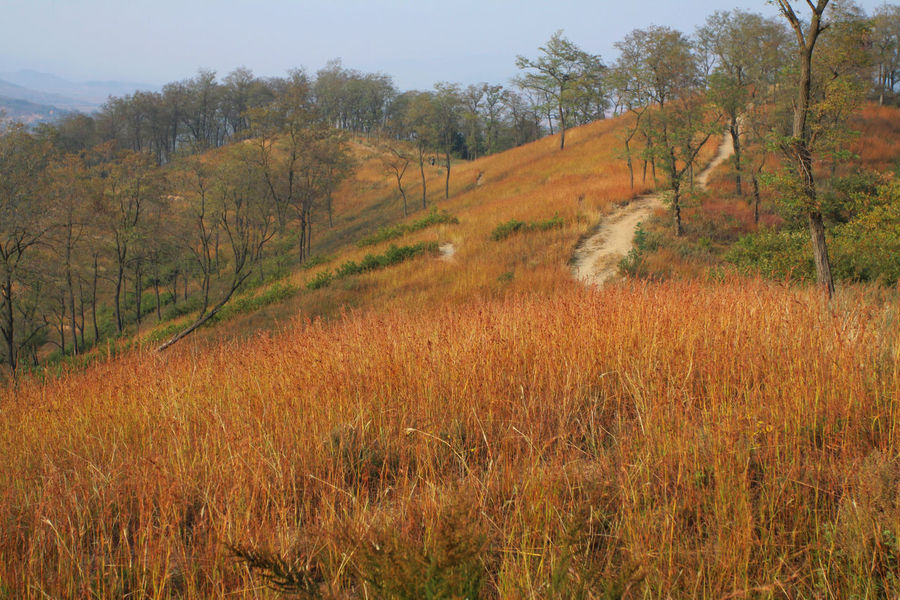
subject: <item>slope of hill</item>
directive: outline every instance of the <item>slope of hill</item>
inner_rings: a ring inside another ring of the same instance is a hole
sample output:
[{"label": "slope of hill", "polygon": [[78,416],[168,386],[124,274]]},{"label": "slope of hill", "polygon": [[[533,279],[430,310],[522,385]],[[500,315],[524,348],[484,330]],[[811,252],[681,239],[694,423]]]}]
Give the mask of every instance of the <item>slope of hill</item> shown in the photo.
[{"label": "slope of hill", "polygon": [[[578,239],[616,206],[650,189],[649,182],[629,189],[627,167],[618,158],[622,120],[612,119],[573,130],[567,137],[567,148],[561,153],[550,138],[477,161],[452,164],[449,199],[444,199],[444,168],[426,163],[428,209],[421,209],[421,186],[415,164],[404,179],[411,207],[420,206],[405,222],[413,222],[434,208],[454,216],[460,223],[435,226],[360,248],[355,243],[379,229],[403,221],[400,194],[379,161],[379,153],[361,140],[354,149],[361,163],[356,175],[344,184],[334,198],[334,228],[328,228],[327,219],[319,222],[313,250],[321,257],[322,265],[296,271],[281,282],[301,291],[288,301],[273,305],[248,317],[240,316],[225,326],[206,332],[209,336],[230,335],[288,319],[299,312],[309,317],[334,315],[351,308],[421,307],[436,303],[467,301],[474,297],[497,296],[516,290],[548,294],[571,281],[567,265]],[[345,277],[322,289],[308,290],[307,284],[324,272],[334,273],[346,261],[361,262],[367,254],[382,254],[393,244],[402,246],[428,242],[453,245],[452,260],[422,258],[380,271]],[[494,230],[511,227],[510,235],[495,240]],[[703,156],[706,161],[715,149],[711,144]]]},{"label": "slope of hill", "polygon": [[40,122],[46,122],[56,120],[69,112],[53,106],[33,103],[28,101],[4,96],[0,95],[0,117],[11,120],[29,124]]},{"label": "slope of hill", "polygon": [[137,90],[153,90],[156,86],[131,82],[107,81],[72,82],[53,75],[27,70],[0,74],[0,95],[37,104],[49,105],[61,109],[72,111],[91,112],[97,109],[112,96],[121,97],[132,94]]},{"label": "slope of hill", "polygon": [[[192,340],[164,354],[139,349],[105,362],[4,388],[0,426],[0,597],[275,598],[274,582],[310,598],[435,597],[809,597],[897,596],[900,514],[900,335],[898,298],[885,290],[848,288],[828,307],[813,289],[743,278],[652,283],[631,280],[590,291],[572,279],[567,263],[577,242],[604,215],[650,186],[630,190],[625,165],[617,158],[621,121],[611,120],[570,131],[565,152],[553,138],[452,168],[450,199],[443,200],[442,171],[429,166],[428,202],[460,221],[373,235],[400,220],[401,204],[372,147],[361,141],[354,147],[362,166],[335,198],[334,228],[319,222],[317,265],[285,274],[275,285],[292,292],[253,314],[238,313],[204,334],[226,342],[211,346]],[[455,251],[422,255],[387,268],[362,273],[340,265],[398,246],[429,242]],[[250,293],[259,297],[274,288],[265,283]],[[330,284],[307,288],[328,273]]]}]

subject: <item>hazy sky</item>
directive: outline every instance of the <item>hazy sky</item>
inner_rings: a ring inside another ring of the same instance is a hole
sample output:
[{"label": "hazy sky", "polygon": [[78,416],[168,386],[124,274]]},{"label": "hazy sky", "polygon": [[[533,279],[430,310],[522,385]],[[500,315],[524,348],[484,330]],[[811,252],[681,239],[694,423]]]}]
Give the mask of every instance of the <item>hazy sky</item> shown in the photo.
[{"label": "hazy sky", "polygon": [[[575,43],[609,61],[614,57],[613,44],[632,29],[652,24],[669,25],[691,33],[712,11],[737,7],[773,15],[775,10],[763,0],[327,0],[9,0],[0,0],[0,73],[28,69],[49,72],[74,80],[115,79],[159,84],[192,76],[199,67],[215,69],[221,77],[237,66],[245,66],[262,76],[283,75],[287,69],[302,66],[313,72],[332,58],[341,57],[346,67],[391,74],[400,89],[426,88],[441,80],[469,83],[480,81],[505,82],[517,72],[513,62],[517,54],[530,55],[559,28]],[[882,0],[863,0],[860,4],[868,11],[882,4]]]}]

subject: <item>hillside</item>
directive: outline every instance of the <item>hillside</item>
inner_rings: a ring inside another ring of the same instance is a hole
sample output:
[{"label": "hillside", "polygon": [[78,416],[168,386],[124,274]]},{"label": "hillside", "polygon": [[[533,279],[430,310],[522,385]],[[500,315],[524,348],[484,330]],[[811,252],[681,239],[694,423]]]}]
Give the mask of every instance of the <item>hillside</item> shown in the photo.
[{"label": "hillside", "polygon": [[29,101],[0,95],[0,113],[5,120],[15,121],[30,124],[57,120],[68,112],[60,109],[55,106],[34,103]]},{"label": "hillside", "polygon": [[[620,204],[650,189],[649,182],[630,189],[625,164],[619,159],[622,118],[606,120],[572,130],[567,137],[567,148],[560,153],[557,138],[550,137],[509,151],[470,162],[455,161],[451,168],[450,199],[444,199],[444,168],[426,163],[428,209],[421,209],[421,186],[417,164],[411,164],[404,180],[412,213],[404,221],[399,191],[380,161],[379,151],[363,139],[354,143],[354,152],[360,162],[356,174],[339,189],[334,198],[334,227],[329,228],[326,215],[321,212],[314,228],[313,251],[321,265],[295,270],[278,283],[298,290],[290,299],[245,317],[240,316],[205,334],[217,337],[268,326],[288,320],[298,313],[310,318],[333,315],[349,309],[418,308],[444,302],[459,303],[478,297],[494,297],[518,290],[551,295],[561,286],[572,285],[567,264],[579,239]],[[392,245],[405,246],[431,242],[452,250],[452,256],[421,258],[380,271],[344,278],[323,289],[308,290],[306,286],[322,272],[333,272],[347,261],[360,261],[368,254],[382,254]],[[383,229],[425,218],[433,209],[457,218],[458,224],[442,224],[362,247],[357,243]],[[501,240],[493,240],[494,229],[520,221],[524,227]],[[291,247],[287,247],[285,261],[290,264]],[[715,151],[711,143],[702,160]],[[543,225],[528,232],[527,224]]]},{"label": "hillside", "polygon": [[[848,286],[827,306],[813,288],[737,275],[656,282],[631,279],[588,290],[573,279],[569,264],[576,243],[621,204],[651,188],[630,189],[620,149],[624,119],[609,119],[569,131],[563,152],[553,137],[479,160],[453,163],[449,199],[443,199],[443,170],[427,165],[428,206],[403,219],[399,196],[372,143],[360,137],[352,144],[359,168],[334,196],[334,228],[321,213],[314,225],[314,258],[300,268],[288,243],[222,320],[162,354],[152,350],[158,339],[191,318],[142,326],[139,347],[89,366],[25,377],[3,391],[0,437],[0,597],[276,598],[278,585],[305,598],[425,597],[552,598],[897,596],[898,577],[900,338],[898,295],[887,288]],[[421,254],[366,273],[351,269],[397,248],[423,243]],[[421,201],[415,169],[407,179],[411,207]],[[457,220],[422,227],[432,208]],[[704,164],[716,151],[714,142],[703,151]]]},{"label": "hillside", "polygon": [[98,108],[112,96],[121,97],[132,94],[136,91],[155,89],[154,85],[132,82],[104,81],[73,82],[54,75],[28,70],[20,70],[15,72],[0,73],[0,95],[36,103],[52,105],[70,111],[92,112]]}]

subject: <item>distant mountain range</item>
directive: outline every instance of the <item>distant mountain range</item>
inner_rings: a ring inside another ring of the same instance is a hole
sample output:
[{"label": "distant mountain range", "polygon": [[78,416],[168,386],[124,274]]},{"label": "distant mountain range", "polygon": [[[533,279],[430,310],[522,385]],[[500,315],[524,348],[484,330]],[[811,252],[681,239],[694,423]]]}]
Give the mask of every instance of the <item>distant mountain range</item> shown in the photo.
[{"label": "distant mountain range", "polygon": [[112,96],[119,97],[132,94],[139,90],[156,90],[159,86],[136,82],[104,81],[72,82],[54,75],[28,70],[22,70],[11,73],[0,73],[0,109],[6,113],[6,117],[31,123],[54,120],[63,114],[75,111],[90,113],[96,110]]},{"label": "distant mountain range", "polygon": [[30,101],[4,96],[0,96],[0,121],[6,120],[10,120],[27,124],[34,124],[44,122],[51,122],[71,112],[54,106],[29,102]]}]

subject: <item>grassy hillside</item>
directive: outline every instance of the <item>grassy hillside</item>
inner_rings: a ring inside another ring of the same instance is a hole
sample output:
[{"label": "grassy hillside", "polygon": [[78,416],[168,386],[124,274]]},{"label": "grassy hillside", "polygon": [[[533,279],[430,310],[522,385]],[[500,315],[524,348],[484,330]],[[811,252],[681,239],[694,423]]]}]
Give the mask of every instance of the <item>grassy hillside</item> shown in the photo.
[{"label": "grassy hillside", "polygon": [[[896,597],[900,592],[900,304],[894,291],[847,286],[830,306],[809,288],[728,275],[717,281],[620,282],[597,292],[574,283],[566,266],[577,240],[616,203],[633,196],[619,152],[620,121],[610,120],[570,131],[563,153],[553,138],[453,168],[450,200],[443,200],[442,171],[429,167],[429,204],[459,221],[424,227],[362,247],[356,243],[401,220],[400,198],[364,140],[355,147],[362,167],[335,198],[335,227],[319,226],[319,264],[285,272],[239,299],[229,318],[163,355],[141,348],[89,367],[20,381],[0,394],[0,598],[276,598],[279,583],[308,598],[385,598]],[[424,251],[392,266],[361,270],[418,243]],[[409,195],[415,203],[417,173],[411,169]],[[403,222],[411,225],[429,214],[421,209]],[[326,271],[331,283],[308,289]]]},{"label": "grassy hillside", "polygon": [[[630,189],[625,161],[620,160],[623,119],[611,119],[570,131],[565,151],[558,151],[558,140],[552,137],[496,155],[469,162],[454,162],[451,170],[450,199],[444,199],[444,168],[426,164],[427,209],[422,209],[418,164],[411,164],[404,180],[412,213],[404,220],[397,186],[380,162],[378,148],[361,138],[352,145],[359,166],[351,179],[345,182],[333,199],[334,224],[331,228],[323,211],[314,227],[313,253],[321,258],[320,264],[311,268],[296,268],[281,278],[279,284],[297,292],[288,298],[206,330],[200,336],[219,338],[274,326],[298,313],[311,317],[334,315],[351,308],[380,309],[390,306],[421,307],[440,302],[463,302],[475,297],[496,296],[516,289],[547,293],[569,282],[568,261],[577,242],[612,207],[650,189],[649,184]],[[435,252],[385,270],[339,279],[326,288],[311,291],[305,286],[322,272],[334,272],[346,261],[360,262],[367,254],[379,255],[392,245],[405,246],[431,242],[453,245],[453,257],[442,261]],[[458,223],[431,227],[361,248],[357,243],[383,228],[420,220],[436,209],[458,219]],[[513,220],[529,223],[554,223],[545,229],[533,228],[496,242],[492,237],[493,230]],[[285,245],[282,260],[288,265],[294,250]],[[148,334],[156,340],[161,329],[170,330],[171,322]],[[266,285],[251,293],[265,294]],[[716,149],[710,145],[704,156],[708,156]]]},{"label": "grassy hillside", "polygon": [[729,594],[890,598],[900,592],[898,557],[900,345],[897,306],[851,296],[825,310],[816,294],[748,280],[713,286],[688,283],[617,285],[597,293],[562,284],[555,295],[525,294],[418,311],[398,310],[344,318],[330,324],[299,321],[280,334],[227,343],[199,355],[186,346],[167,354],[140,353],[53,381],[22,383],[0,420],[0,524],[0,578],[8,597],[271,597],[259,575],[233,559],[228,545],[242,547],[260,562],[282,556],[298,582],[329,597],[424,597],[424,586],[453,591],[452,598],[476,587],[486,597],[586,597],[656,596],[721,598]]}]

